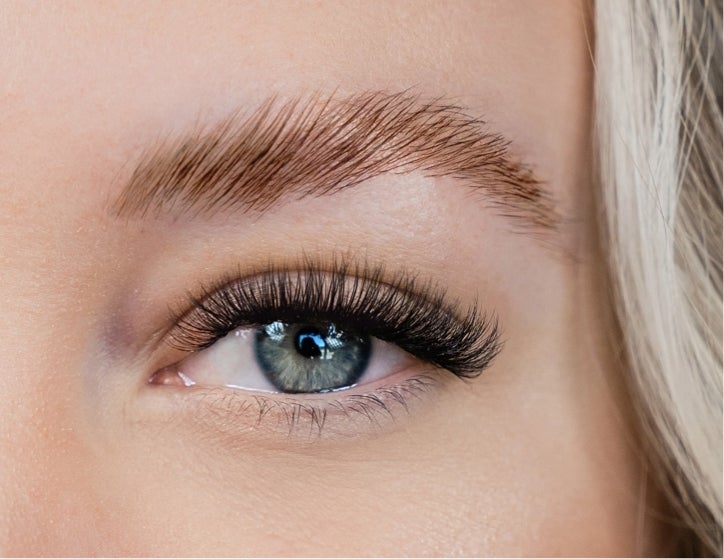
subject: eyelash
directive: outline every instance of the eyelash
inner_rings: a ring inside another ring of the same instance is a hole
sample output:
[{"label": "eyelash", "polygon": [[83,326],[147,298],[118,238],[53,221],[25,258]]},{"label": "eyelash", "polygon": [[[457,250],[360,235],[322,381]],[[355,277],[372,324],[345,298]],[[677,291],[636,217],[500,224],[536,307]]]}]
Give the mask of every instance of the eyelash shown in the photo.
[{"label": "eyelash", "polygon": [[383,267],[354,266],[344,261],[336,261],[328,271],[311,261],[306,261],[293,269],[276,269],[271,265],[266,272],[234,280],[227,279],[217,284],[202,289],[202,297],[190,296],[190,310],[173,318],[174,327],[170,335],[174,348],[187,352],[199,351],[208,347],[231,332],[242,327],[255,327],[275,321],[289,322],[330,321],[345,329],[363,333],[394,344],[419,359],[451,372],[460,378],[475,378],[491,363],[502,347],[500,327],[495,315],[480,314],[475,305],[462,314],[458,303],[448,303],[445,290],[430,283],[422,283],[404,271],[384,282],[385,272]]},{"label": "eyelash", "polygon": [[[463,379],[474,379],[487,368],[502,348],[501,332],[496,315],[480,313],[475,305],[464,311],[458,302],[449,300],[446,290],[430,282],[420,282],[414,274],[402,271],[389,276],[384,268],[338,260],[327,268],[312,260],[307,259],[282,268],[269,265],[263,272],[225,278],[200,290],[201,295],[190,295],[184,311],[172,313],[173,326],[169,334],[170,346],[187,353],[203,350],[238,328],[256,327],[276,321],[288,322],[329,321],[346,330],[362,333],[396,345],[416,358]],[[339,412],[348,419],[353,414],[362,416],[375,423],[375,414],[392,415],[392,406],[407,409],[407,402],[429,388],[437,380],[427,371],[394,384],[371,389],[361,394],[339,394],[336,400],[300,397],[284,399],[255,395],[235,407],[237,416],[248,411],[252,405],[258,408],[258,425],[271,411],[286,419],[290,433],[306,417],[312,427],[320,431],[330,412]]]}]

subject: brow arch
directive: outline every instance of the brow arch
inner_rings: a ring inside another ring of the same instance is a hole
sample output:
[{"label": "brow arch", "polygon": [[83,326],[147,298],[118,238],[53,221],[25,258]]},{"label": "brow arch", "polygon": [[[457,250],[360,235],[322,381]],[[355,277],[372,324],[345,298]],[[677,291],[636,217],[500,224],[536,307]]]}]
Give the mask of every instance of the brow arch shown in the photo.
[{"label": "brow arch", "polygon": [[418,171],[429,177],[451,177],[484,194],[486,203],[520,229],[544,236],[554,235],[562,220],[552,195],[531,169],[511,154],[511,142],[501,134],[489,130],[485,121],[469,114],[464,108],[440,98],[428,99],[406,91],[394,93],[371,91],[343,97],[315,95],[285,99],[274,95],[249,112],[238,111],[219,122],[169,137],[146,150],[111,209],[119,217],[147,216],[168,213],[206,217],[220,211],[266,211],[287,196],[325,195],[353,186],[384,173],[404,173]]}]

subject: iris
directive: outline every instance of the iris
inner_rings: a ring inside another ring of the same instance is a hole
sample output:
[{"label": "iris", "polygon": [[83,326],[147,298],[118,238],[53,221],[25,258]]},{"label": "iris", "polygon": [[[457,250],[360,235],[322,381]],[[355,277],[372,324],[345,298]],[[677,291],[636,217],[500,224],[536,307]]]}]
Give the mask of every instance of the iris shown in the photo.
[{"label": "iris", "polygon": [[371,340],[369,336],[361,336],[341,331],[333,323],[319,324],[292,324],[276,321],[261,327],[257,330],[255,340],[255,353],[258,364],[269,381],[281,392],[294,393],[324,392],[354,385],[366,370],[371,352]]}]

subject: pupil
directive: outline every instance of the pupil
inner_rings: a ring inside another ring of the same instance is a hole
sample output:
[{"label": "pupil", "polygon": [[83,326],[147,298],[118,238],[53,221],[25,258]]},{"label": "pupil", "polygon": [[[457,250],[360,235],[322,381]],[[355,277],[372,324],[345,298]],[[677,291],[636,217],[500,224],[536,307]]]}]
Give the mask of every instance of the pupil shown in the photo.
[{"label": "pupil", "polygon": [[297,333],[295,342],[296,350],[303,356],[309,358],[317,358],[325,356],[327,344],[324,337],[317,329],[311,328],[303,328]]}]

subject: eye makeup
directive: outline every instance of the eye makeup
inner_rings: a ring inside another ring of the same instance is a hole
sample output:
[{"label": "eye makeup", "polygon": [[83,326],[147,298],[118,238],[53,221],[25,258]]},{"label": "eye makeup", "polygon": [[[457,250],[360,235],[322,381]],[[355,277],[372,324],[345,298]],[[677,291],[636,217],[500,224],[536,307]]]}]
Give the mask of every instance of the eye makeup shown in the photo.
[{"label": "eye makeup", "polygon": [[[299,332],[308,357],[319,357],[323,348],[318,325],[325,324],[324,333],[333,327],[336,331],[350,333],[354,340],[373,339],[395,346],[410,357],[404,370],[392,370],[377,375],[373,382],[352,384],[339,391],[293,389],[294,394],[273,394],[222,386],[206,386],[187,383],[179,390],[204,391],[236,402],[235,409],[241,414],[255,416],[258,424],[272,416],[292,430],[305,420],[320,429],[339,415],[347,424],[354,413],[373,423],[377,414],[389,416],[398,408],[408,411],[408,399],[418,399],[443,376],[450,375],[462,379],[474,379],[488,367],[502,348],[500,324],[493,313],[480,311],[476,305],[467,308],[449,296],[444,288],[430,281],[422,281],[414,272],[402,271],[391,273],[381,266],[372,266],[342,258],[335,259],[331,266],[309,258],[281,266],[269,265],[257,272],[228,276],[201,289],[199,295],[189,295],[187,304],[173,315],[173,326],[167,337],[168,344],[193,358],[215,349],[216,343],[243,328],[256,333],[254,338],[266,344],[281,332],[279,325],[289,325],[289,331]],[[169,384],[167,375],[185,370],[183,359],[151,377],[151,384]],[[279,355],[279,348],[264,353],[265,357]],[[306,386],[302,381],[291,386]],[[336,337],[327,338],[332,344]]]}]

